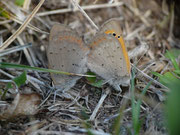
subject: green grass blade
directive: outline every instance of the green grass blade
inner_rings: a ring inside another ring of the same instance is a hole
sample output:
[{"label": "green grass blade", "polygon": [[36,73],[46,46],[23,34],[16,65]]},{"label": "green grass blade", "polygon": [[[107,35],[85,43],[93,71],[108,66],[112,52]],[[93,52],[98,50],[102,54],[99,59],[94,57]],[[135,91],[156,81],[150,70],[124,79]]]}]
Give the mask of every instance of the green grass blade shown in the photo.
[{"label": "green grass blade", "polygon": [[15,0],[15,4],[19,6],[23,6],[25,0]]},{"label": "green grass blade", "polygon": [[[138,135],[140,131],[141,126],[141,122],[139,118],[140,116],[140,107],[142,103],[142,100],[140,99],[139,98],[136,104],[135,102],[134,87],[135,83],[134,85],[135,74],[133,70],[132,74],[131,85],[131,99],[132,113],[132,117],[133,127],[135,135]],[[152,81],[150,81],[143,90],[144,91],[142,91],[140,96],[144,96],[146,92],[150,85],[151,85]]]},{"label": "green grass blade", "polygon": [[[172,54],[173,54],[174,57],[177,58],[180,56],[180,49],[174,48],[168,51]],[[168,53],[165,53],[165,57],[168,58],[170,57],[166,54]]]},{"label": "green grass blade", "polygon": [[16,84],[18,87],[19,87],[24,84],[25,84],[25,83],[27,79],[27,74],[25,70],[22,74],[17,77],[16,76],[13,80]]},{"label": "green grass blade", "polygon": [[[153,72],[151,73],[159,77],[159,79],[160,83],[161,83],[166,86],[167,86],[173,82],[174,81],[176,81],[180,83],[180,79],[179,79],[170,72],[166,72],[166,73],[162,75],[156,72]],[[176,71],[178,71],[177,69]]]},{"label": "green grass blade", "polygon": [[[86,78],[89,84],[93,86],[98,88],[102,88],[103,84],[103,80],[99,80],[95,77],[87,77]],[[95,76],[96,74],[92,72],[87,72],[87,75],[94,75]]]},{"label": "green grass blade", "polygon": [[48,72],[58,74],[70,75],[83,76],[92,77],[96,77],[92,75],[87,75],[77,74],[65,72],[56,70],[43,68],[35,67],[28,66],[26,65],[14,64],[2,62],[0,62],[0,68],[12,68],[19,69],[32,70],[42,72]]},{"label": "green grass blade", "polygon": [[121,121],[122,123],[123,115],[124,115],[123,112],[125,109],[127,105],[127,100],[125,100],[124,104],[121,106],[118,117],[116,118],[114,124],[113,122],[112,131],[113,131],[112,135],[119,135],[120,133]]},{"label": "green grass blade", "polygon": [[4,100],[5,100],[6,94],[7,93],[9,88],[13,88],[12,83],[8,82],[6,86],[6,88],[3,93],[1,99]]},{"label": "green grass blade", "polygon": [[176,63],[176,59],[174,55],[168,51],[167,50],[167,55],[170,59],[173,65],[176,70],[179,70],[179,66],[177,62]]},{"label": "green grass blade", "polygon": [[173,72],[179,75],[180,75],[180,70],[174,70]]},{"label": "green grass blade", "polygon": [[[136,125],[135,123],[136,126],[136,133],[139,133],[141,125],[141,122],[139,121],[140,113],[140,107],[142,103],[142,100],[140,99],[138,99],[137,104],[136,103],[135,108],[134,117],[136,117],[135,120]],[[141,93],[140,97],[143,97],[150,86],[152,82],[151,80],[146,86]]]},{"label": "green grass blade", "polygon": [[0,7],[0,16],[4,17],[8,19],[12,18],[10,17],[10,13],[5,10],[4,8]]},{"label": "green grass blade", "polygon": [[166,111],[166,116],[167,124],[169,131],[169,135],[179,135],[180,131],[179,124],[180,126],[180,116],[179,118],[180,110],[179,104],[180,102],[180,83],[176,81],[171,81],[171,85],[170,83],[168,86],[170,89],[171,90],[169,94],[168,92],[168,97],[167,99],[165,113]]},{"label": "green grass blade", "polygon": [[133,127],[136,134],[137,121],[136,114],[137,113],[136,110],[137,112],[135,101],[135,97],[134,93],[135,87],[134,88],[135,84],[135,73],[133,68],[132,72],[131,85],[130,91],[131,89],[131,100],[132,114],[132,119]]}]

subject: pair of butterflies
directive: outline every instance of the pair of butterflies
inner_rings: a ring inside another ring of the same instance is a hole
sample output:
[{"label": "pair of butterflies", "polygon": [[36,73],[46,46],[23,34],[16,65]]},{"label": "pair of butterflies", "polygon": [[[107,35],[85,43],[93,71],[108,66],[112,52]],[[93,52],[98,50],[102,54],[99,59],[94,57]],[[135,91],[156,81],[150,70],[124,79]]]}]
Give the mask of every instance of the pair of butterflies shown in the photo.
[{"label": "pair of butterflies", "polygon": [[[55,24],[52,28],[50,32],[49,45],[47,51],[47,55],[49,64],[49,68],[67,72],[79,74],[84,74],[88,69],[95,73],[101,77],[116,89],[116,90],[121,91],[120,85],[129,85],[130,75],[130,63],[126,49],[123,39],[121,35],[122,32],[119,23],[118,25],[119,19],[111,19],[103,24],[100,29],[90,42],[86,46],[82,39],[77,33],[77,32],[66,26],[61,24]],[[58,74],[51,74],[51,77],[55,85],[59,90],[64,91],[68,90],[75,85],[76,81],[81,78],[78,76],[70,76]]]}]

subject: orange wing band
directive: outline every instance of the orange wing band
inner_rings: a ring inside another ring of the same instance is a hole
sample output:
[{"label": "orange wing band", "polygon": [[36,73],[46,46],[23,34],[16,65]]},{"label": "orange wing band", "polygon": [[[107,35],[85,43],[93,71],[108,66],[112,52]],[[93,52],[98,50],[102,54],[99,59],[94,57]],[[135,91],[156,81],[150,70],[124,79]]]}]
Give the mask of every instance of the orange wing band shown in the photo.
[{"label": "orange wing band", "polygon": [[[119,39],[118,37],[118,39],[122,48],[123,54],[125,59],[128,72],[130,75],[130,62],[129,58],[125,45],[124,41],[122,36],[121,35]],[[116,32],[112,30],[109,30],[104,33],[108,34],[112,33],[111,34]],[[117,34],[115,37],[117,38]]]}]

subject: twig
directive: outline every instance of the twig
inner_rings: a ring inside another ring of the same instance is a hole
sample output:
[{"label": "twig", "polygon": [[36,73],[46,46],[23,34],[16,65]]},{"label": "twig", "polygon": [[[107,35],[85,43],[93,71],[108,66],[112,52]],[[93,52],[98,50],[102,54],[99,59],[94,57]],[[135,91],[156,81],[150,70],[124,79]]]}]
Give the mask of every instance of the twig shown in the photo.
[{"label": "twig", "polygon": [[107,88],[105,93],[101,96],[101,98],[95,108],[89,119],[91,121],[93,121],[95,118],[97,113],[101,106],[108,94],[109,94],[110,90],[111,89]]},{"label": "twig", "polygon": [[10,83],[14,84],[16,93],[18,93],[19,92],[17,84],[12,80],[8,80],[0,79],[0,82]]},{"label": "twig", "polygon": [[165,86],[154,79],[150,77],[150,76],[146,74],[142,71],[136,67],[136,66],[131,63],[131,67],[132,66],[137,70],[145,76],[143,77],[145,77],[150,80],[154,82],[152,83],[154,83],[166,89],[168,90],[164,90],[162,91],[169,92],[169,89]]},{"label": "twig", "polygon": [[150,24],[146,19],[140,12],[138,8],[135,8],[129,5],[126,7],[130,7],[128,8],[138,17],[139,17],[142,22],[148,27],[152,26]]},{"label": "twig", "polygon": [[169,33],[169,37],[172,37],[173,36],[173,32],[174,22],[174,3],[171,7],[171,17],[170,22]]},{"label": "twig", "polygon": [[[118,113],[116,114],[115,114],[106,118],[105,120],[104,118],[104,123],[106,123],[111,120],[114,119],[119,116],[119,113]],[[130,108],[124,110],[123,113],[126,113],[132,110],[131,106]]]},{"label": "twig", "polygon": [[14,52],[20,51],[24,49],[32,46],[32,44],[27,44],[29,45],[17,46],[4,50],[0,53],[0,57],[6,55],[7,55]]},{"label": "twig", "polygon": [[88,20],[96,29],[96,30],[100,30],[99,29],[96,25],[92,20],[80,6],[75,0],[71,0],[71,2],[74,6],[78,7],[78,8],[80,11]]},{"label": "twig", "polygon": [[[89,10],[96,9],[105,8],[114,7],[121,6],[125,3],[121,2],[115,2],[117,3],[108,4],[110,3],[102,4],[91,5],[85,6],[80,7],[84,10]],[[65,8],[67,9],[61,9],[49,11],[38,13],[35,15],[40,16],[45,16],[49,15],[58,14],[70,12],[74,12],[79,11],[77,9],[73,10],[69,8]]]},{"label": "twig", "polygon": [[[47,34],[48,36],[49,33],[38,28],[29,23],[27,26],[29,28],[35,31],[43,34]],[[11,15],[11,19],[16,22],[22,25],[24,22],[15,16],[13,15]]]},{"label": "twig", "polygon": [[132,50],[128,52],[128,55],[130,59],[135,58],[141,55],[142,56],[148,51],[149,47],[145,42],[141,42],[141,45],[138,46]]},{"label": "twig", "polygon": [[29,10],[30,5],[31,1],[32,0],[25,0],[23,5],[23,9],[28,10]]},{"label": "twig", "polygon": [[3,20],[5,21],[1,21],[0,24],[1,25],[12,22],[12,20]]},{"label": "twig", "polygon": [[10,74],[0,69],[0,73],[1,73],[12,79],[15,77]]},{"label": "twig", "polygon": [[[29,64],[32,66],[34,66],[34,64],[28,51],[25,47],[23,51]],[[24,45],[25,44],[21,37],[19,36],[17,36],[17,41],[18,41],[20,45]],[[5,25],[9,30],[11,26],[9,24],[5,24]],[[11,31],[11,33],[15,34],[13,33],[17,32],[13,29]],[[1,51],[0,50],[0,52],[1,52]]]},{"label": "twig", "polygon": [[174,36],[173,34],[174,22],[174,3],[171,7],[170,20],[169,32],[168,41],[173,45],[175,45],[175,41],[173,40]]},{"label": "twig", "polygon": [[[41,85],[45,85],[44,82],[42,82],[35,78],[31,76],[27,75],[27,81],[30,82],[32,85],[39,90],[38,90],[43,91],[39,88],[39,86],[37,87],[37,85],[34,84],[34,82],[41,84]],[[15,76],[13,76],[12,75],[0,69],[0,73],[1,73],[12,79],[15,78]],[[33,81],[35,81],[33,82]],[[17,72],[16,72],[17,73]]]},{"label": "twig", "polygon": [[133,36],[134,38],[135,36],[138,32],[143,31],[146,27],[143,25],[139,27],[129,34],[123,39],[128,40],[132,40]]}]

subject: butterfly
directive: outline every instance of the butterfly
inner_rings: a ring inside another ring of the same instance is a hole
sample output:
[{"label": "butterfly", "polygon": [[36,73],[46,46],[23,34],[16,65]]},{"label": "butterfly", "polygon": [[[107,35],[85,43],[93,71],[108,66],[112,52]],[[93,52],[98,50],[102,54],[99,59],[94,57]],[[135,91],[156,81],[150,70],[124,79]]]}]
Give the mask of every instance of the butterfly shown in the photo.
[{"label": "butterfly", "polygon": [[130,62],[127,51],[122,35],[121,36],[122,31],[119,24],[119,20],[117,19],[110,19],[101,26],[100,30],[95,36],[92,40],[89,45],[90,49],[91,49],[89,54],[88,55],[88,64],[87,62],[88,67],[91,71],[96,73],[98,75],[104,79],[117,90],[121,92],[121,88],[120,85],[126,86],[129,85],[130,79]]},{"label": "butterfly", "polygon": [[[69,73],[84,74],[87,70],[86,64],[87,62],[87,55],[89,51],[89,50],[84,44],[81,37],[79,36],[77,32],[73,30],[69,27],[62,24],[55,24],[52,28],[50,32],[49,43],[49,45],[47,49],[47,55],[49,66],[49,68],[62,71],[69,72]],[[74,86],[77,80],[80,79],[80,76],[71,76],[51,73],[51,77],[55,86],[61,91],[65,91],[70,89],[70,88]]]}]

